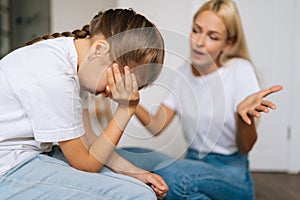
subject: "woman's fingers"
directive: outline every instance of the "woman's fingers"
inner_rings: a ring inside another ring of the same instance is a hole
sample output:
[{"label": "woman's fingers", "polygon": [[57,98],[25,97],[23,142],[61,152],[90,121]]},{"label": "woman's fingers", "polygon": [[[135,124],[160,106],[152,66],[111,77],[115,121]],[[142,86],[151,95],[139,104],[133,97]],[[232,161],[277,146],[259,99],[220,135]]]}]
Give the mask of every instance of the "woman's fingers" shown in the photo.
[{"label": "woman's fingers", "polygon": [[249,110],[248,113],[249,115],[257,118],[260,118],[260,113],[258,111],[254,110]]},{"label": "woman's fingers", "polygon": [[251,122],[251,121],[247,114],[247,112],[243,112],[239,113],[239,115],[245,123],[249,124],[250,126]]},{"label": "woman's fingers", "polygon": [[273,94],[273,92],[277,92],[283,89],[283,86],[279,85],[275,85],[269,88],[272,92]]},{"label": "woman's fingers", "polygon": [[274,109],[272,110],[276,109],[276,105],[270,101],[264,100],[262,100],[261,105],[262,105],[269,108]]},{"label": "woman's fingers", "polygon": [[259,92],[262,98],[267,96],[271,94],[279,91],[283,89],[284,88],[280,85],[275,85],[267,89],[262,90]]},{"label": "woman's fingers", "polygon": [[283,89],[284,88],[280,85],[275,85],[267,89],[262,90],[251,95],[247,97],[241,102],[239,104],[237,108],[238,113],[243,120],[244,121],[248,124],[250,125],[251,121],[249,117],[252,116],[258,118],[262,117],[261,116],[260,112],[268,113],[270,108],[271,109],[276,109],[276,108],[275,104],[270,101],[266,100],[263,98],[275,92],[277,92]]},{"label": "woman's fingers", "polygon": [[268,107],[261,105],[258,106],[254,109],[258,112],[263,112],[268,113],[269,111]]}]

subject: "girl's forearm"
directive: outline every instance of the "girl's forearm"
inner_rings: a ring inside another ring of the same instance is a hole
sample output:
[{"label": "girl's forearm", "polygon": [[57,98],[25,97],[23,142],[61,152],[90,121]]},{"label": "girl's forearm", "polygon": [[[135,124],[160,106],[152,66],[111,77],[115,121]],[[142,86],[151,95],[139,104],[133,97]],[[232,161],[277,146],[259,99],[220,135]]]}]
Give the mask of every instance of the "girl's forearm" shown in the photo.
[{"label": "girl's forearm", "polygon": [[118,153],[114,152],[113,152],[111,156],[108,160],[106,164],[106,166],[117,173],[118,173],[133,177],[136,177],[137,174],[143,173],[146,171],[137,167],[119,155]]},{"label": "girl's forearm", "polygon": [[133,114],[133,112],[129,109],[126,107],[118,107],[113,117],[106,128],[104,130],[97,138],[90,147],[89,151],[95,158],[101,162],[101,163],[106,164],[106,163],[113,152],[115,147],[116,147],[129,121]]}]

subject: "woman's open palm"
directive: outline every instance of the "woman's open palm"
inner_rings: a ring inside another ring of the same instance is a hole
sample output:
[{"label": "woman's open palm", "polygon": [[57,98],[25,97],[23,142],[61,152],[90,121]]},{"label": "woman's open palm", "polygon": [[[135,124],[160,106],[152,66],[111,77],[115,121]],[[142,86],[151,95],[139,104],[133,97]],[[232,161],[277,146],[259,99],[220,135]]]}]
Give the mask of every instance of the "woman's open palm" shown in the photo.
[{"label": "woman's open palm", "polygon": [[239,103],[237,107],[237,111],[240,116],[247,124],[251,124],[251,120],[250,120],[249,116],[252,116],[257,118],[261,117],[260,112],[268,113],[270,108],[272,109],[276,109],[276,108],[275,104],[270,101],[264,100],[265,97],[273,93],[280,91],[283,87],[280,85],[276,85],[269,88],[270,89],[265,89],[248,96],[243,101]]}]

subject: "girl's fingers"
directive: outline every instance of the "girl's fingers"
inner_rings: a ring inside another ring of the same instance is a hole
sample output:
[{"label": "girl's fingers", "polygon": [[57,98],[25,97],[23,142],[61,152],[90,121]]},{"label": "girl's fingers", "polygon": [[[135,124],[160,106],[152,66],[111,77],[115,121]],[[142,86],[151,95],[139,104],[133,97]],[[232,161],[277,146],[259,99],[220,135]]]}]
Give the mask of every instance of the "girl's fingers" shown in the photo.
[{"label": "girl's fingers", "polygon": [[119,91],[124,91],[124,83],[122,77],[122,76],[119,69],[118,64],[114,63],[113,66],[113,71],[115,80],[116,86]]},{"label": "girl's fingers", "polygon": [[131,76],[132,84],[133,93],[134,92],[138,91],[138,85],[136,77],[132,72]]},{"label": "girl's fingers", "polygon": [[113,92],[115,87],[115,81],[112,70],[110,67],[107,69],[107,75],[108,85],[111,92]]},{"label": "girl's fingers", "polygon": [[124,72],[125,76],[124,77],[125,81],[124,79],[125,83],[125,88],[127,92],[131,92],[133,87],[132,84],[132,79],[129,68],[130,67],[126,66],[124,68]]},{"label": "girl's fingers", "polygon": [[150,176],[148,179],[149,183],[150,183],[156,188],[160,190],[166,190],[165,186],[159,181],[161,180],[159,180],[153,176]]}]

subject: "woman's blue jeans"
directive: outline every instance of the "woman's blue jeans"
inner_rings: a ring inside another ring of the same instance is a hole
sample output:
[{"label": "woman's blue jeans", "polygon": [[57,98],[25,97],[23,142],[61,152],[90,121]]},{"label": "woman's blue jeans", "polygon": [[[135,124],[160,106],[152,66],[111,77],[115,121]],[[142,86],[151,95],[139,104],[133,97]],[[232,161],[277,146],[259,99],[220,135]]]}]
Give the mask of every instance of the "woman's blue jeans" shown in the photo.
[{"label": "woman's blue jeans", "polygon": [[49,200],[54,199],[91,200],[95,199],[100,200],[110,200],[123,199],[130,200],[149,199],[156,200],[156,196],[152,189],[145,184],[133,178],[119,174],[117,174],[105,168],[99,173],[90,173],[77,170],[69,166],[59,148],[55,147],[52,152],[47,155],[39,154],[32,158],[20,164],[6,174],[0,177],[0,199],[45,199]]},{"label": "woman's blue jeans", "polygon": [[249,169],[247,156],[238,153],[231,155],[223,155],[212,153],[208,154],[201,159],[198,152],[191,149],[189,149],[185,159],[176,159],[161,153],[142,148],[124,148],[118,150],[118,153],[139,167],[152,171],[162,176],[169,186],[169,190],[166,199],[173,200],[179,199],[198,200],[252,200],[254,197],[254,189],[252,180]]}]

